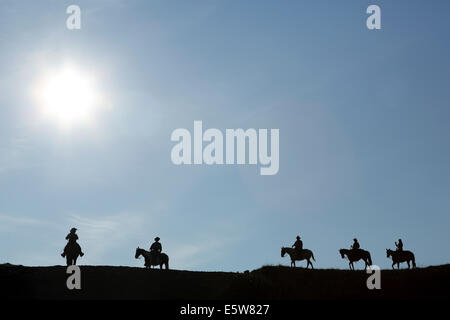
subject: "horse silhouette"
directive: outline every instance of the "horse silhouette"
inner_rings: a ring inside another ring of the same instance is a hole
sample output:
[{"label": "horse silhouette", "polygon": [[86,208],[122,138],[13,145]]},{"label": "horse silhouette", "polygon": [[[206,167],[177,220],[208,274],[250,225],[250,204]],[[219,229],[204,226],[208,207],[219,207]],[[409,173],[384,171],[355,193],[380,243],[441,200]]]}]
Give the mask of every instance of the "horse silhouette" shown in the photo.
[{"label": "horse silhouette", "polygon": [[164,264],[165,266],[166,271],[169,267],[169,258],[167,254],[163,253],[158,254],[158,255],[154,261],[151,257],[151,253],[150,252],[145,250],[138,247],[136,250],[135,254],[135,258],[137,259],[141,256],[143,256],[145,260],[144,264],[146,268],[152,268],[150,267],[159,265],[161,270],[162,269]]},{"label": "horse silhouette", "polygon": [[81,249],[81,247],[75,242],[69,241],[67,245],[65,253],[66,261],[67,266],[72,265],[76,265],[77,259],[78,257],[83,255]]},{"label": "horse silhouette", "polygon": [[407,262],[408,268],[409,270],[410,268],[410,262],[412,262],[413,268],[416,268],[415,257],[412,251],[395,251],[390,249],[386,249],[387,257],[387,258],[392,257],[392,266],[393,270],[396,263],[397,265],[398,270],[400,266],[400,263],[405,262]]},{"label": "horse silhouette", "polygon": [[291,260],[291,267],[295,267],[295,261],[307,260],[307,264],[306,269],[310,264],[312,269],[313,269],[313,265],[311,261],[310,262],[311,257],[315,262],[315,259],[312,251],[308,249],[304,249],[300,252],[293,248],[286,247],[282,247],[281,250],[281,257],[284,257],[286,253],[290,256]]},{"label": "horse silhouette", "polygon": [[339,252],[340,253],[342,258],[344,259],[346,255],[349,260],[349,266],[351,270],[355,270],[353,262],[356,262],[362,259],[365,263],[365,268],[369,267],[372,263],[370,252],[362,249],[350,249],[352,250],[344,249],[340,249]]}]

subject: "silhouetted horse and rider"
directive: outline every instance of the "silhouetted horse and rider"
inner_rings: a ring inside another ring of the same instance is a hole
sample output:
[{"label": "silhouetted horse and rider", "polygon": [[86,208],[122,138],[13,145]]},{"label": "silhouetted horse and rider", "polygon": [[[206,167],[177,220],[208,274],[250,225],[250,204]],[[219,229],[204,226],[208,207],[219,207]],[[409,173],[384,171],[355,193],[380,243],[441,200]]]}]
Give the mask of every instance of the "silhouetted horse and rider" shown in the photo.
[{"label": "silhouetted horse and rider", "polygon": [[66,260],[67,266],[72,265],[76,265],[76,263],[78,256],[82,257],[84,254],[82,251],[80,246],[77,241],[78,240],[78,236],[76,233],[77,229],[76,228],[72,228],[69,234],[68,234],[65,239],[69,241],[68,242],[65,247],[63,253],[60,255],[64,258],[65,256]]},{"label": "silhouetted horse and rider", "polygon": [[[165,270],[169,268],[169,259],[168,255],[162,252],[162,244],[159,242],[160,238],[156,237],[149,251],[137,247],[134,258],[138,259],[141,255],[146,260],[144,264],[147,269],[159,265],[161,269],[165,266]],[[295,267],[295,261],[307,260],[307,269],[310,265],[313,270],[313,266],[311,259],[315,261],[314,255],[312,251],[308,249],[303,249],[303,243],[298,235],[294,244],[290,247],[281,247],[281,257],[284,257],[287,252],[291,259],[291,267]],[[369,251],[361,249],[358,240],[355,238],[353,243],[349,249],[340,249],[339,252],[343,258],[348,257],[350,270],[354,270],[354,263],[362,259],[365,263],[365,269],[372,265],[372,260]],[[77,241],[79,239],[76,233],[77,228],[72,228],[66,238],[68,241],[61,256],[66,258],[67,265],[76,265],[77,258],[84,255]],[[401,262],[406,262],[409,270],[411,261],[414,269],[416,266],[414,252],[403,250],[403,243],[400,238],[395,244],[397,249],[395,250],[386,249],[387,258],[392,257],[392,268],[397,265],[398,270]]]},{"label": "silhouetted horse and rider", "polygon": [[404,251],[403,248],[403,243],[401,239],[399,239],[395,244],[397,249],[394,251],[395,250],[386,249],[387,258],[392,257],[392,268],[394,269],[395,264],[397,264],[397,268],[399,269],[400,265],[400,263],[405,262],[407,263],[408,267],[409,270],[410,268],[410,262],[412,262],[412,265],[414,269],[416,266],[414,253],[410,251]]},{"label": "silhouetted horse and rider", "polygon": [[339,252],[342,255],[340,256],[344,259],[346,255],[349,261],[349,266],[351,270],[354,270],[354,265],[353,263],[358,261],[362,259],[365,263],[365,268],[369,267],[372,263],[371,256],[369,252],[360,248],[360,246],[358,241],[356,238],[352,240],[354,241],[353,245],[351,245],[351,249],[340,249]]},{"label": "silhouetted horse and rider", "polygon": [[151,246],[149,251],[147,251],[138,247],[135,253],[135,258],[137,259],[141,256],[143,256],[145,260],[144,266],[148,268],[159,265],[162,270],[164,264],[166,269],[170,268],[169,267],[169,259],[168,255],[162,252],[162,246],[160,242],[159,243],[160,238],[156,237],[154,242]]},{"label": "silhouetted horse and rider", "polygon": [[307,264],[306,269],[310,264],[312,269],[313,269],[313,265],[311,261],[311,257],[314,262],[316,260],[315,259],[312,251],[308,249],[303,249],[303,243],[300,238],[301,237],[297,235],[295,243],[290,247],[282,247],[281,250],[281,257],[284,257],[286,253],[290,256],[291,260],[291,267],[295,267],[295,261],[307,260]]}]

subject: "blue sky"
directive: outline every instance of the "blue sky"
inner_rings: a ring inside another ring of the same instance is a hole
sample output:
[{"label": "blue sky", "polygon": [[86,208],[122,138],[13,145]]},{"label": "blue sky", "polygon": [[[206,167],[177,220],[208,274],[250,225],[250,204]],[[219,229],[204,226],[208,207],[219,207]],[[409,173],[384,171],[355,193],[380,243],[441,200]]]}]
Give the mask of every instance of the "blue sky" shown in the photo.
[{"label": "blue sky", "polygon": [[[35,265],[64,264],[59,254],[65,243],[64,237],[72,226],[79,228],[80,243],[86,253],[81,264],[142,266],[133,256],[136,246],[148,248],[156,235],[161,237],[164,251],[170,255],[172,269],[243,271],[267,264],[290,263],[280,257],[280,246],[291,246],[299,233],[306,247],[314,251],[318,268],[347,268],[347,262],[341,259],[337,249],[349,246],[356,236],[363,247],[371,251],[374,263],[384,268],[391,266],[384,253],[400,236],[406,248],[415,251],[418,266],[449,263],[450,158],[449,125],[450,47],[448,41],[449,1],[283,1],[105,1],[54,1],[1,1],[0,6],[0,194],[0,263]],[[280,128],[280,170],[276,176],[260,176],[257,166],[174,166],[170,159],[170,133],[177,128],[193,129],[193,120],[202,120],[204,128]],[[47,69],[59,68],[67,60],[96,75],[101,92],[110,105],[90,126],[79,125],[64,131],[51,121],[41,121],[36,115],[36,103],[29,91]],[[366,28],[366,7],[377,3],[382,9],[382,30],[370,31]],[[67,6],[74,3],[82,8],[82,30],[66,30]]]}]

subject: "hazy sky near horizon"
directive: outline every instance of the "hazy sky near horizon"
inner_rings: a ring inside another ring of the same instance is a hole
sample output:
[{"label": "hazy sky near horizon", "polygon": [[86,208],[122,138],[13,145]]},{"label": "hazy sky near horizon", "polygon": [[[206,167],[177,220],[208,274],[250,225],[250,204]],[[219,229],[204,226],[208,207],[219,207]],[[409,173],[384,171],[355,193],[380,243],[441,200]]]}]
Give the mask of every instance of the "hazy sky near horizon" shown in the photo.
[{"label": "hazy sky near horizon", "polygon": [[[300,233],[305,247],[314,251],[317,268],[348,268],[347,262],[340,257],[337,249],[349,247],[354,237],[371,252],[374,263],[384,268],[391,265],[384,252],[402,237],[406,249],[414,250],[418,266],[449,263],[450,187],[450,54],[448,17],[450,1],[205,1],[4,1],[0,1],[0,253],[0,263],[35,265],[65,264],[60,255],[69,229],[76,226],[85,255],[78,263],[85,264],[142,266],[143,262],[133,258],[136,246],[147,248],[158,235],[174,269],[242,271],[266,264],[289,264],[288,257],[280,258],[280,246],[291,246]],[[276,176],[260,176],[258,166],[175,166],[170,159],[172,131],[178,128],[193,130],[193,120],[202,120],[204,128],[280,128],[280,169]],[[108,105],[90,124],[64,128],[39,116],[39,106],[31,91],[47,71],[57,69],[68,62],[95,76],[100,93]],[[382,30],[371,31],[366,28],[366,7],[377,3],[382,9]],[[65,9],[73,3],[81,6],[82,30],[67,30]]]}]

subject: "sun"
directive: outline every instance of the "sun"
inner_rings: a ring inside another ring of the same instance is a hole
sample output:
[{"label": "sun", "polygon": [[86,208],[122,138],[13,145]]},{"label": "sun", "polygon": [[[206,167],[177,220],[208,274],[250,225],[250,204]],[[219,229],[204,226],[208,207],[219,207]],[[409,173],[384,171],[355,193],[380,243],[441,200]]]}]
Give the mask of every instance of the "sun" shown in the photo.
[{"label": "sun", "polygon": [[94,77],[89,73],[84,72],[79,68],[72,65],[64,65],[61,68],[48,73],[39,81],[35,92],[39,102],[39,112],[43,117],[56,123],[62,127],[67,128],[83,124],[92,123],[99,110],[102,108],[102,100]]}]

